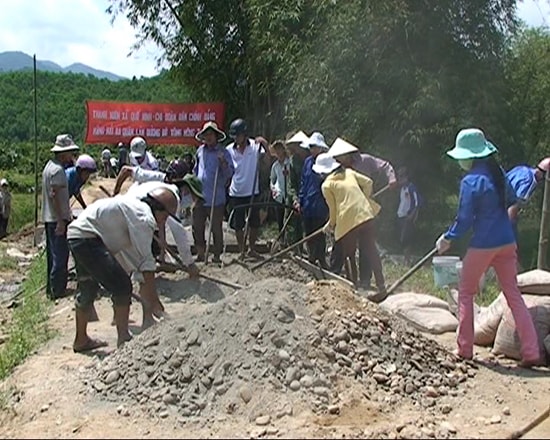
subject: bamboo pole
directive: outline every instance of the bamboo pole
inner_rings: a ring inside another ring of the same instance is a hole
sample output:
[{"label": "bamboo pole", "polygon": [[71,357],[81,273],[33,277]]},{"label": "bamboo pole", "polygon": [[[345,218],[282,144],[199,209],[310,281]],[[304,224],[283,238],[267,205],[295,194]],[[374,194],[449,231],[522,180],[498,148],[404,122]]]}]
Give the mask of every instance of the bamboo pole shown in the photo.
[{"label": "bamboo pole", "polygon": [[547,265],[548,242],[549,238],[550,220],[550,173],[547,171],[545,178],[543,202],[543,206],[540,225],[539,240],[537,264],[537,268],[541,270],[546,270],[548,266]]},{"label": "bamboo pole", "polygon": [[34,175],[35,179],[34,190],[34,236],[33,243],[35,247],[38,245],[37,233],[38,223],[38,189],[39,185],[38,172],[38,135],[37,112],[37,71],[36,54],[33,57],[33,121],[34,143]]}]

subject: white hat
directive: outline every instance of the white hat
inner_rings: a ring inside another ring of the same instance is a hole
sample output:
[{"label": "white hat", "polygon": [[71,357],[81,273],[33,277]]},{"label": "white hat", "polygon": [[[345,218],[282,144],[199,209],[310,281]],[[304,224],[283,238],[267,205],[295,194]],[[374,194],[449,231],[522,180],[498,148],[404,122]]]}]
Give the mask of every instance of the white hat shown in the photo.
[{"label": "white hat", "polygon": [[301,144],[309,140],[309,138],[303,131],[299,131],[291,137],[286,141],[286,144],[290,144],[297,143]]},{"label": "white hat", "polygon": [[207,121],[203,126],[201,130],[195,135],[195,139],[200,142],[201,141],[203,141],[203,137],[206,131],[211,130],[217,135],[219,143],[226,139],[226,135],[225,134],[222,130],[218,128],[217,124],[213,121]]},{"label": "white hat", "polygon": [[58,153],[66,152],[75,151],[79,150],[79,147],[75,144],[73,140],[69,134],[61,134],[56,137],[56,140],[53,148],[50,149],[51,152]]},{"label": "white hat", "polygon": [[359,149],[355,146],[341,138],[337,138],[329,149],[328,154],[332,157],[336,157],[351,153],[359,152]]},{"label": "white hat", "polygon": [[3,177],[0,181],[0,186],[9,186],[9,185],[8,181],[4,178]]},{"label": "white hat", "polygon": [[145,139],[141,137],[137,136],[132,139],[130,143],[130,156],[135,159],[136,158],[144,156],[147,146]]},{"label": "white hat", "polygon": [[315,163],[312,168],[315,173],[320,174],[328,174],[335,170],[341,166],[338,162],[327,153],[323,153],[316,157]]},{"label": "white hat", "polygon": [[329,148],[325,141],[324,136],[319,132],[314,132],[308,139],[300,144],[301,147],[304,148],[310,149],[312,146],[316,146],[321,148],[325,150],[328,150]]}]

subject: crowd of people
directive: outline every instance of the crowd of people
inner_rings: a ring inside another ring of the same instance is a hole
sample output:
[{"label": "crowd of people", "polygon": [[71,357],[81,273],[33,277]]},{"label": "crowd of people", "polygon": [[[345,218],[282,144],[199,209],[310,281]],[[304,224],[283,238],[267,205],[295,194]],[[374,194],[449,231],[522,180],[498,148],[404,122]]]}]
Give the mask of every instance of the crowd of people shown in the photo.
[{"label": "crowd of people", "polygon": [[[79,148],[68,135],[59,135],[52,150],[55,156],[46,165],[43,172],[43,217],[46,232],[48,263],[48,294],[53,298],[64,296],[67,283],[67,262],[70,250],[75,260],[79,290],[76,300],[77,332],[73,349],[82,352],[105,344],[89,337],[86,330],[88,321],[95,319],[94,301],[101,286],[113,295],[114,315],[120,345],[129,339],[128,320],[132,278],[140,283],[139,297],[143,308],[143,328],[152,325],[165,311],[154,286],[155,261],[165,262],[167,229],[174,237],[180,260],[192,277],[199,277],[198,263],[206,261],[211,253],[213,263],[220,263],[224,245],[223,219],[234,231],[242,257],[262,259],[257,245],[260,228],[265,220],[265,206],[274,207],[278,228],[287,245],[307,236],[307,256],[310,262],[338,274],[343,271],[354,284],[377,292],[370,298],[378,302],[387,298],[385,278],[376,242],[376,219],[381,209],[373,190],[376,183],[385,189],[399,189],[400,200],[396,214],[403,248],[409,249],[422,198],[403,167],[396,172],[388,161],[360,152],[359,148],[340,137],[329,146],[320,131],[307,135],[301,131],[289,134],[286,140],[269,143],[262,137],[251,137],[245,120],[236,119],[229,126],[230,144],[224,145],[227,135],[213,122],[207,122],[196,136],[199,145],[196,154],[168,161],[163,172],[143,137],[132,138],[127,152],[121,151],[128,161],[118,161],[113,198],[104,199],[87,206],[79,190],[97,168],[93,157],[82,154],[74,160]],[[471,358],[473,341],[473,299],[480,277],[489,266],[494,267],[518,325],[526,365],[536,364],[533,325],[515,281],[517,257],[515,227],[520,211],[550,167],[550,159],[545,159],[536,167],[516,167],[506,174],[495,159],[496,149],[477,128],[460,131],[453,149],[448,153],[465,171],[460,190],[460,204],[455,223],[434,244],[440,254],[446,252],[454,241],[473,228],[473,237],[466,255],[459,288],[460,316],[458,356]],[[69,201],[72,196],[79,201],[84,210],[75,220],[72,216]],[[184,228],[184,219],[190,219],[196,256],[191,255],[191,245]],[[125,194],[119,195],[127,178],[134,182]],[[326,234],[334,238],[332,249],[327,245]],[[292,234],[284,234],[286,225],[292,225]],[[376,287],[369,287],[373,275]]]}]

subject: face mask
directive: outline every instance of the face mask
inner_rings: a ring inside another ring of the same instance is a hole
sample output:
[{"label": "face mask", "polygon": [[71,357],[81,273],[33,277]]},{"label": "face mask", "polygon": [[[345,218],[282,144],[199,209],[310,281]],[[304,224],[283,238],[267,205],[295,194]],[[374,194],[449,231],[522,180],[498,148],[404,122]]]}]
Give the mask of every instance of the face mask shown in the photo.
[{"label": "face mask", "polygon": [[461,168],[465,171],[470,171],[473,165],[473,159],[467,159],[465,160],[458,160],[458,163]]}]

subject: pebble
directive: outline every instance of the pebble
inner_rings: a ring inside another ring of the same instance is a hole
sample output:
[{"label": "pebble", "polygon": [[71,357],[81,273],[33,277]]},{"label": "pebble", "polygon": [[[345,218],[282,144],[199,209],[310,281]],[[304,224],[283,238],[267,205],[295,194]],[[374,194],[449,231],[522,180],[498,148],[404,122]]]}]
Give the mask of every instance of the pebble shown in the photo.
[{"label": "pebble", "polygon": [[340,407],[337,405],[330,405],[328,408],[328,413],[331,414],[339,414],[340,412]]},{"label": "pebble", "polygon": [[385,383],[389,380],[388,376],[384,374],[380,373],[376,373],[371,376],[376,380],[376,382],[380,384]]},{"label": "pebble", "polygon": [[300,389],[301,385],[299,381],[295,380],[293,380],[290,384],[289,388],[293,391],[298,391]]},{"label": "pebble", "polygon": [[434,398],[439,396],[439,394],[437,390],[433,387],[432,386],[428,386],[425,390],[425,395],[428,397]]},{"label": "pebble", "polygon": [[443,430],[445,430],[453,434],[455,434],[457,431],[455,427],[450,423],[446,421],[442,422],[441,421],[440,428]]},{"label": "pebble", "polygon": [[120,376],[118,370],[114,370],[109,373],[108,374],[105,379],[104,382],[109,385],[112,384],[118,380]]},{"label": "pebble", "polygon": [[441,412],[444,414],[449,414],[452,410],[452,406],[449,404],[443,404],[441,408]]},{"label": "pebble", "polygon": [[165,410],[166,411],[162,411],[159,413],[159,417],[163,419],[167,418],[169,416],[169,412]]},{"label": "pebble", "polygon": [[510,416],[511,414],[511,412],[509,407],[505,407],[502,412],[504,416]]},{"label": "pebble", "polygon": [[265,416],[261,416],[257,417],[255,421],[256,425],[261,426],[265,426],[269,424],[271,420],[271,419],[270,415],[263,415]]},{"label": "pebble", "polygon": [[492,424],[500,424],[502,420],[501,416],[497,415],[491,417],[490,422]]},{"label": "pebble", "polygon": [[314,394],[320,396],[328,397],[330,393],[330,392],[329,388],[323,387],[315,387],[313,391]]},{"label": "pebble", "polygon": [[196,329],[192,329],[189,333],[186,341],[189,346],[191,346],[197,343],[199,336],[199,334],[197,330]]},{"label": "pebble", "polygon": [[241,398],[245,403],[249,403],[252,399],[252,393],[249,387],[245,385],[246,386],[242,386],[239,390],[239,395]]},{"label": "pebble", "polygon": [[165,394],[162,399],[165,404],[169,405],[173,405],[177,404],[179,400],[178,397],[170,393],[171,394]]},{"label": "pebble", "polygon": [[305,388],[308,388],[312,386],[313,384],[313,379],[312,377],[308,375],[304,375],[300,380],[300,384]]},{"label": "pebble", "polygon": [[181,372],[181,376],[185,382],[189,382],[192,379],[193,375],[193,374],[190,367],[187,365],[186,365],[182,367]]},{"label": "pebble", "polygon": [[290,360],[290,356],[288,352],[286,350],[282,349],[278,351],[278,356],[281,361],[288,361]]},{"label": "pebble", "polygon": [[49,406],[50,405],[46,404],[42,406],[40,410],[40,412],[44,413],[45,412],[49,410]]}]

